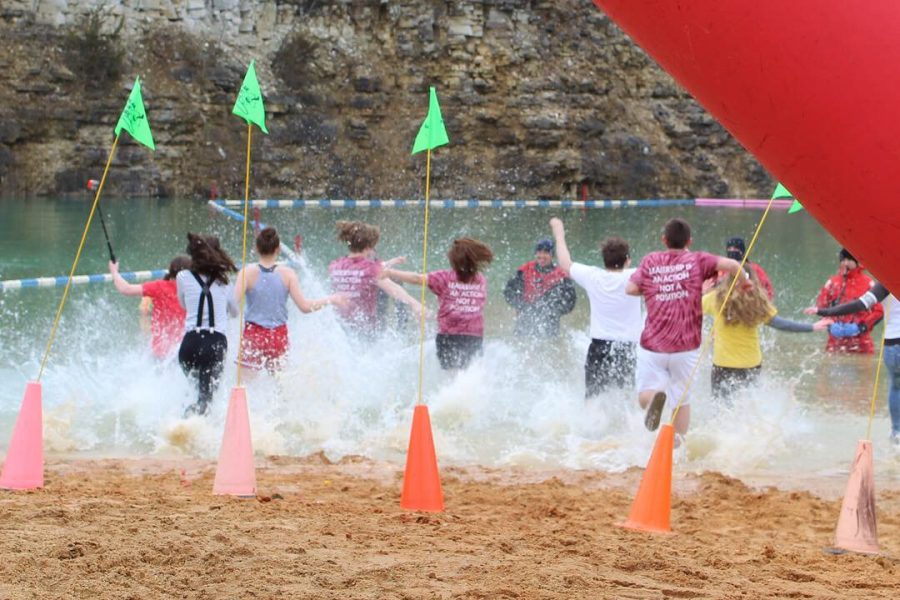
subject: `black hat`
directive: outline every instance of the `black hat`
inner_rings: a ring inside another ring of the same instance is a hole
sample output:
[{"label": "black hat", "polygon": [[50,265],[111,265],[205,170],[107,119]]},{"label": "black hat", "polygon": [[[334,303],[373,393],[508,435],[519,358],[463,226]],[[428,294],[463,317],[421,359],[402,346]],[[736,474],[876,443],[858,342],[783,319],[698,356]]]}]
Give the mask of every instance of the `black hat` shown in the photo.
[{"label": "black hat", "polygon": [[555,245],[553,241],[549,239],[542,239],[536,243],[535,252],[539,252],[541,251],[545,252],[552,253],[555,247]]},{"label": "black hat", "polygon": [[839,260],[843,260],[847,259],[858,263],[859,262],[846,248],[842,248],[839,253]]},{"label": "black hat", "polygon": [[[726,240],[726,253],[729,258],[739,261],[743,259],[746,249],[744,238],[736,237]],[[732,251],[731,248],[735,248]]]}]

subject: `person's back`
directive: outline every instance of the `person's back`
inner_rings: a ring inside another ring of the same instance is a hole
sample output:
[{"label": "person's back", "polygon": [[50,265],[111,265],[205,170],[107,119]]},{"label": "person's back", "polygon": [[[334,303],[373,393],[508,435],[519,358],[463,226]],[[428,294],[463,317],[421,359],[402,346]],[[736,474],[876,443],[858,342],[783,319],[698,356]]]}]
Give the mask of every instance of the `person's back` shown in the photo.
[{"label": "person's back", "polygon": [[233,261],[221,247],[217,237],[209,235],[188,233],[188,252],[191,258],[191,270],[181,270],[176,277],[178,300],[186,312],[185,331],[179,351],[179,362],[186,375],[198,377],[198,402],[187,409],[187,414],[194,413],[202,415],[206,413],[222,372],[228,344],[226,335],[228,316],[237,316],[238,310],[230,285],[228,274],[237,271]]},{"label": "person's back", "polygon": [[588,296],[590,308],[590,334],[593,339],[635,343],[639,341],[643,325],[640,297],[626,295],[625,288],[635,268],[613,270],[585,265],[580,263],[572,263],[571,272],[572,279],[583,288]]},{"label": "person's back", "polygon": [[[649,430],[657,430],[666,401],[671,399],[673,413],[676,405],[680,407],[674,417],[675,432],[684,435],[687,431],[690,420],[689,393],[690,383],[698,361],[702,327],[702,292],[704,281],[715,277],[720,270],[735,276],[741,272],[740,264],[732,259],[689,250],[692,240],[690,225],[682,219],[674,218],[666,222],[661,239],[667,250],[649,253],[644,259],[625,287],[628,294],[643,296],[648,311],[637,354],[637,381],[639,404],[646,409],[645,424]],[[740,285],[750,284],[748,279]]]},{"label": "person's back", "polygon": [[289,291],[279,270],[279,266],[264,267],[263,265],[256,265],[259,272],[254,285],[246,291],[245,321],[269,329],[273,329],[286,324],[288,319],[287,302]]},{"label": "person's back", "polygon": [[177,282],[173,279],[163,279],[142,284],[142,290],[143,296],[152,299],[151,320],[151,350],[157,358],[167,357],[180,342],[184,331],[184,324],[186,313],[179,303],[177,293]]},{"label": "person's back", "polygon": [[476,273],[470,282],[461,282],[453,269],[430,272],[427,279],[427,287],[439,298],[439,309],[437,315],[439,333],[449,335],[483,336],[484,326],[483,312],[487,293],[487,281],[482,273]]},{"label": "person's back", "polygon": [[701,298],[703,281],[715,275],[719,258],[706,252],[696,252],[683,248],[653,252],[644,257],[635,273],[630,278],[638,287],[646,305],[647,317],[640,341],[641,347],[656,352],[668,353],[689,351],[699,347],[701,340],[702,316]]},{"label": "person's back", "polygon": [[375,284],[377,278],[381,270],[380,263],[364,256],[345,256],[331,262],[328,268],[333,291],[345,295],[348,300],[346,306],[338,308],[338,314],[345,322],[353,328],[363,330],[373,330],[378,328],[378,289]]}]

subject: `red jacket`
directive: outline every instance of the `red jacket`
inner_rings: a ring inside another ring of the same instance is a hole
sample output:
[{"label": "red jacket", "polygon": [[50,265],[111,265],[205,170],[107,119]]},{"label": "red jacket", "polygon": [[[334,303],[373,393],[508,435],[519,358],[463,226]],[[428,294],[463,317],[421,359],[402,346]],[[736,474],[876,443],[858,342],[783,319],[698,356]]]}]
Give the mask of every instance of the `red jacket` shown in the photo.
[{"label": "red jacket", "polygon": [[748,265],[753,269],[758,279],[760,284],[766,292],[770,301],[774,301],[774,290],[769,278],[763,268],[758,263],[748,262]]},{"label": "red jacket", "polygon": [[548,292],[563,280],[568,277],[565,271],[557,266],[548,272],[542,272],[538,269],[536,261],[531,261],[521,266],[517,269],[522,272],[524,281],[523,298],[526,303],[531,304]]},{"label": "red jacket", "polygon": [[[872,283],[871,279],[863,273],[862,267],[849,271],[844,275],[838,274],[831,277],[821,289],[816,302],[817,308],[825,308],[851,301],[858,298],[868,291]],[[836,338],[830,335],[826,347],[826,351],[833,352],[849,352],[870,354],[874,352],[874,345],[869,331],[883,318],[883,309],[880,303],[873,306],[871,310],[858,312],[836,318],[836,321],[856,323],[864,327],[865,331],[857,336],[842,338]]]}]

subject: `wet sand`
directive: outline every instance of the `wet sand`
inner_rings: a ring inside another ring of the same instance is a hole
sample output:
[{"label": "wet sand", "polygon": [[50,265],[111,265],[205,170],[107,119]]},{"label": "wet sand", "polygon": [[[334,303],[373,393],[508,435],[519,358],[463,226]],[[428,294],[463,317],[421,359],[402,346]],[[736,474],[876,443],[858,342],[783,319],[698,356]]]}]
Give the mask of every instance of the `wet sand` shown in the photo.
[{"label": "wet sand", "polygon": [[751,487],[719,474],[675,475],[671,535],[647,535],[615,527],[627,513],[641,473],[637,468],[622,474],[565,471],[554,474],[473,468],[442,470],[447,509],[443,514],[410,513],[399,509],[400,469],[395,465],[354,458],[333,464],[321,456],[257,458],[259,495],[255,500],[212,496],[213,465],[210,461],[142,459],[130,460],[49,459],[44,490],[0,494],[0,598],[175,598],[434,599],[710,598],[896,598],[900,572],[900,490],[879,490],[877,503],[882,556],[826,555],[840,505],[841,478],[817,482],[816,492]]}]

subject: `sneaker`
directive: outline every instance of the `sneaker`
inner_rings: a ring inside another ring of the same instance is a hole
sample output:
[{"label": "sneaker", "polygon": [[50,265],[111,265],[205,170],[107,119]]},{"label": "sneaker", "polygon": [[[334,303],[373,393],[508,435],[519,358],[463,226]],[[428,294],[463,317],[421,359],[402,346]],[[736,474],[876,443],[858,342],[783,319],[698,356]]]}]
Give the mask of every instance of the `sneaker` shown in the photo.
[{"label": "sneaker", "polygon": [[892,449],[900,454],[900,434],[891,434],[890,441]]},{"label": "sneaker", "polygon": [[654,396],[646,412],[645,419],[645,426],[650,431],[656,431],[659,426],[662,414],[666,401],[666,394],[663,392],[657,392]]}]

